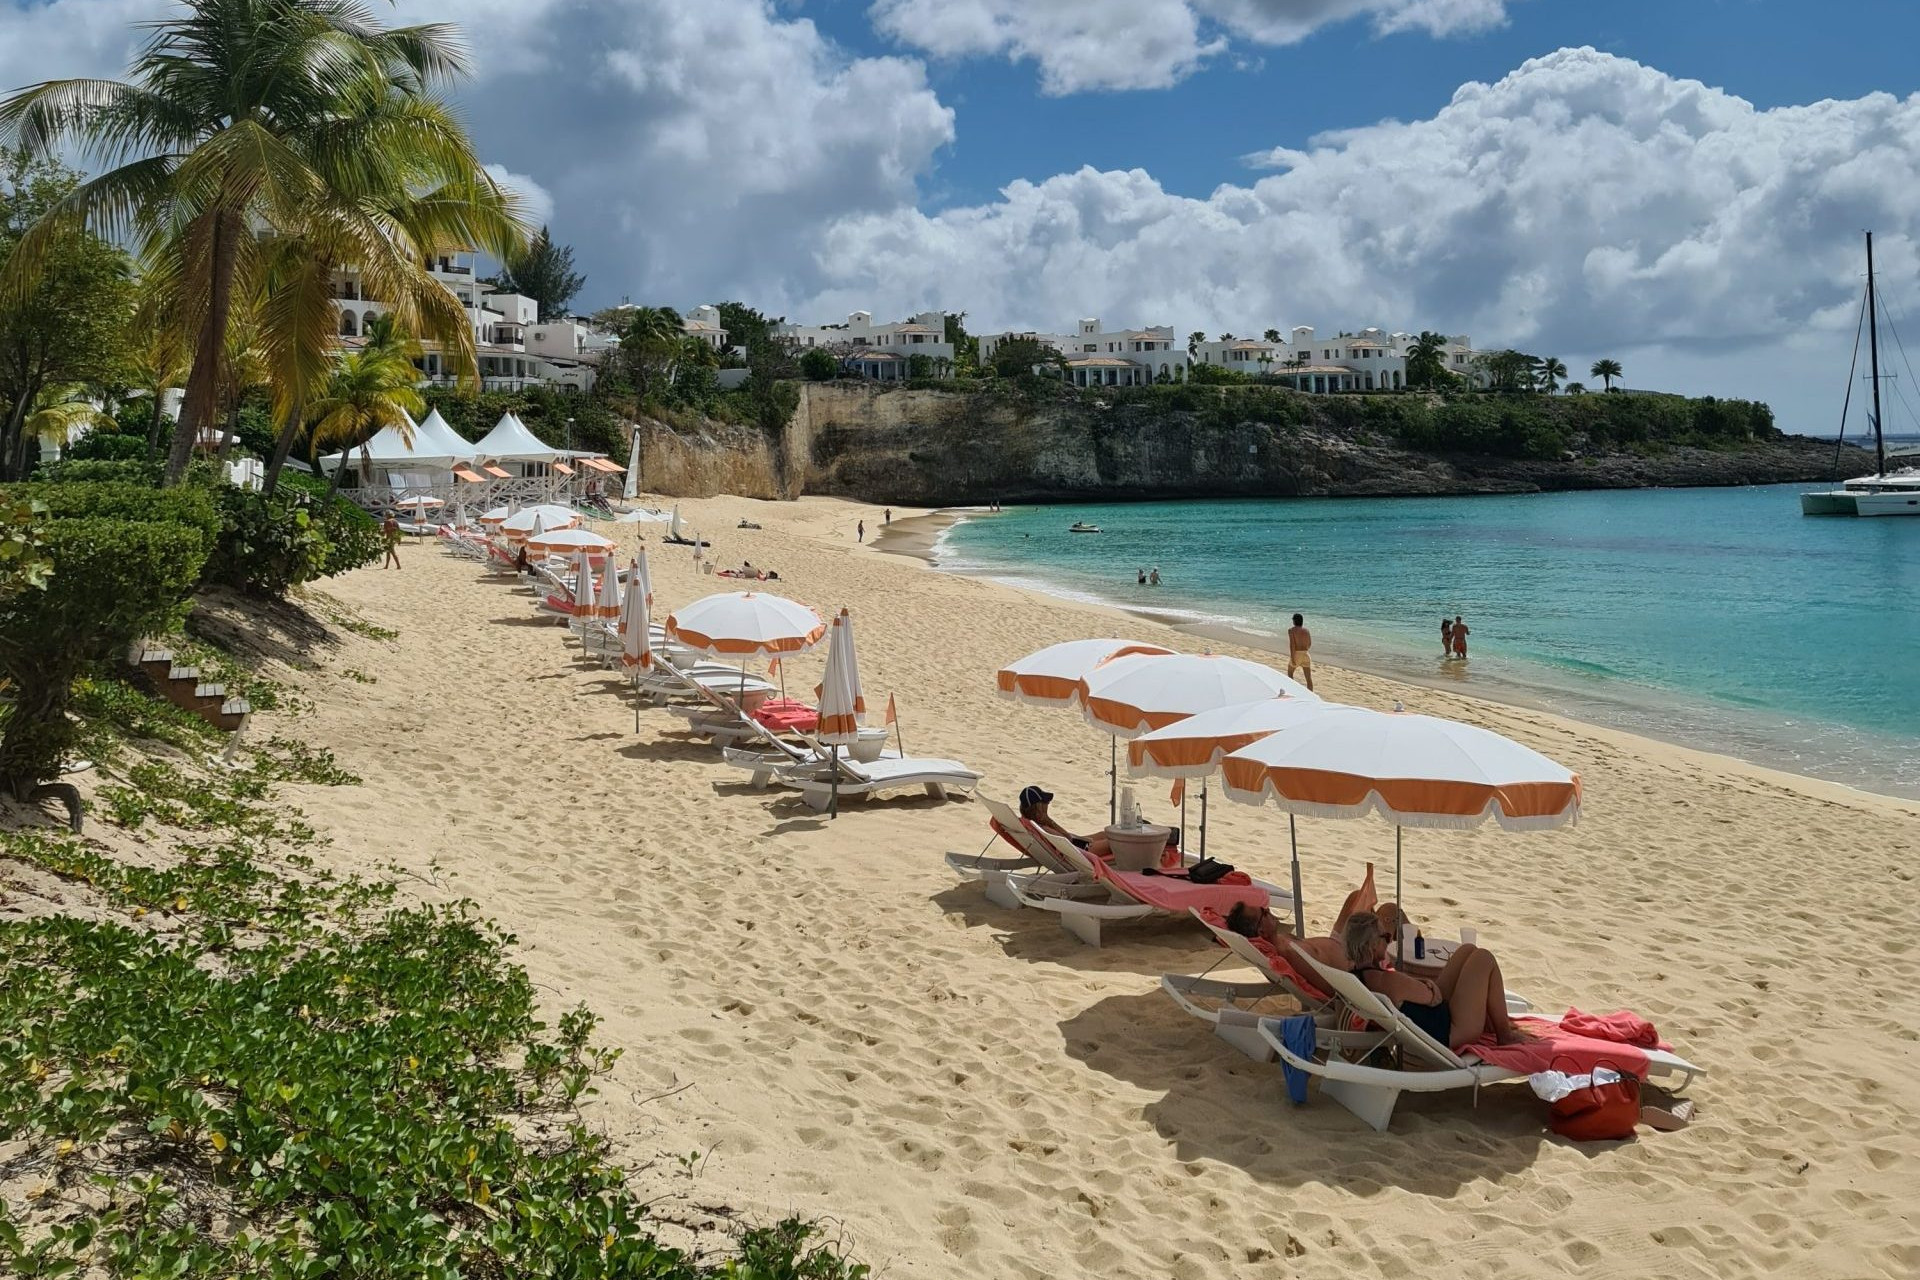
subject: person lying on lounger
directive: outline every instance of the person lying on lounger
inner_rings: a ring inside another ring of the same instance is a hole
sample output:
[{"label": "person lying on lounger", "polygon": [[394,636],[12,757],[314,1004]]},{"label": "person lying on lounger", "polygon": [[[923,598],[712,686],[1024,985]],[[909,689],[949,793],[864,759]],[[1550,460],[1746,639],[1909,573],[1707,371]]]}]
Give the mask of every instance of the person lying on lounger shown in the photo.
[{"label": "person lying on lounger", "polygon": [[1344,926],[1357,911],[1369,910],[1381,919],[1384,927],[1397,931],[1404,919],[1396,902],[1377,903],[1373,865],[1369,863],[1361,885],[1347,895],[1327,935],[1302,938],[1294,938],[1287,923],[1264,907],[1252,907],[1245,903],[1236,904],[1225,920],[1229,928],[1243,936],[1262,939],[1283,950],[1293,946],[1325,966],[1343,971],[1352,969],[1342,941]]},{"label": "person lying on lounger", "polygon": [[1036,785],[1029,785],[1022,790],[1019,797],[1019,811],[1021,818],[1030,822],[1035,826],[1067,839],[1082,850],[1101,856],[1109,856],[1112,850],[1104,832],[1083,836],[1067,831],[1049,816],[1049,805],[1055,795]]},{"label": "person lying on lounger", "polygon": [[1457,947],[1438,976],[1431,979],[1385,968],[1386,955],[1396,931],[1375,912],[1357,911],[1346,920],[1341,938],[1351,971],[1372,990],[1395,1002],[1403,1014],[1432,1038],[1456,1050],[1474,1042],[1491,1030],[1500,1044],[1514,1044],[1531,1038],[1516,1026],[1509,1015],[1502,974],[1492,953],[1469,943]]}]

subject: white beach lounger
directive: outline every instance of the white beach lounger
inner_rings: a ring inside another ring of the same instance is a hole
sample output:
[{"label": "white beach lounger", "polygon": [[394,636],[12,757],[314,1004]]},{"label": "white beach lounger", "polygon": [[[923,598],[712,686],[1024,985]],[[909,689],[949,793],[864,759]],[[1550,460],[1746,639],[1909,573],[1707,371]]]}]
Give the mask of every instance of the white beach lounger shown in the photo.
[{"label": "white beach lounger", "polygon": [[800,791],[807,804],[817,811],[825,812],[829,808],[835,789],[841,798],[863,797],[879,792],[917,786],[923,787],[929,796],[946,799],[953,793],[972,794],[982,776],[959,762],[947,759],[907,757],[889,759],[884,757],[869,764],[842,758],[839,762],[840,775],[836,784],[827,778],[792,776],[781,779],[785,784]]},{"label": "white beach lounger", "polygon": [[[1062,926],[1089,946],[1101,947],[1103,926],[1108,923],[1188,914],[1190,904],[1182,899],[1193,896],[1195,890],[1213,890],[1202,895],[1211,900],[1231,892],[1230,888],[1215,890],[1214,886],[1195,886],[1177,877],[1148,877],[1117,871],[1053,832],[1027,824],[1027,829],[1078,875],[1106,890],[1106,901],[1084,897],[1063,897],[1027,892],[1028,877],[1009,876],[1009,888],[1023,905],[1055,913]],[[1276,912],[1291,909],[1291,893],[1276,885],[1255,879],[1250,886],[1239,886],[1251,899],[1257,889]]]},{"label": "white beach lounger", "polygon": [[[1020,876],[1029,882],[1032,893],[1047,891],[1039,877],[1072,878],[1085,886],[1085,881],[1027,829],[1015,811],[1003,802],[978,793],[973,797],[988,810],[992,836],[979,853],[971,856],[951,851],[945,855],[946,864],[964,880],[981,882],[988,900],[1013,910],[1023,905],[1010,886],[1010,876]],[[995,843],[1004,843],[1021,852],[1020,857],[986,856]]]},{"label": "white beach lounger", "polygon": [[[1263,1018],[1257,1031],[1282,1061],[1319,1079],[1321,1093],[1335,1100],[1377,1131],[1386,1131],[1401,1092],[1437,1092],[1524,1079],[1528,1075],[1480,1061],[1470,1052],[1458,1053],[1429,1036],[1383,996],[1369,989],[1357,975],[1334,970],[1303,956],[1318,980],[1337,996],[1343,1008],[1367,1020],[1382,1032],[1374,1047],[1391,1043],[1409,1058],[1432,1069],[1414,1070],[1367,1066],[1359,1062],[1374,1050],[1362,1044],[1357,1054],[1351,1044],[1322,1040],[1314,1059],[1301,1059],[1283,1044],[1280,1020]],[[1673,1089],[1682,1089],[1705,1070],[1666,1050],[1639,1050],[1646,1055],[1648,1076],[1658,1078],[1682,1077]]]}]

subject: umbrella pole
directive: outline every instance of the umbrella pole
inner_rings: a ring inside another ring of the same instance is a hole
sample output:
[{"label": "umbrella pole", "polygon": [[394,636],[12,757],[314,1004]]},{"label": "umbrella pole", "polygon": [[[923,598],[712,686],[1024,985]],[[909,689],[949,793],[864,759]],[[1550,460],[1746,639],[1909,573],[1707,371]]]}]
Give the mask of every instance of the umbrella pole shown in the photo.
[{"label": "umbrella pole", "polygon": [[829,814],[830,820],[837,819],[838,748],[836,744],[830,747],[830,799]]},{"label": "umbrella pole", "polygon": [[1298,853],[1296,816],[1289,813],[1289,831],[1292,856],[1291,865],[1291,885],[1294,902],[1295,938],[1304,937],[1304,913],[1300,867]]},{"label": "umbrella pole", "polygon": [[1397,931],[1398,964],[1405,966],[1405,929],[1406,917],[1401,879],[1402,861],[1403,828],[1396,825],[1395,900],[1399,913],[1399,927]]},{"label": "umbrella pole", "polygon": [[1110,738],[1110,805],[1109,820],[1110,824],[1117,823],[1117,747],[1118,737]]},{"label": "umbrella pole", "polygon": [[1201,859],[1206,858],[1206,844],[1208,797],[1208,782],[1203,779],[1203,785],[1201,806],[1199,852]]},{"label": "umbrella pole", "polygon": [[1184,854],[1187,849],[1187,837],[1186,833],[1187,823],[1187,803],[1183,787],[1181,798],[1180,839],[1180,846]]}]

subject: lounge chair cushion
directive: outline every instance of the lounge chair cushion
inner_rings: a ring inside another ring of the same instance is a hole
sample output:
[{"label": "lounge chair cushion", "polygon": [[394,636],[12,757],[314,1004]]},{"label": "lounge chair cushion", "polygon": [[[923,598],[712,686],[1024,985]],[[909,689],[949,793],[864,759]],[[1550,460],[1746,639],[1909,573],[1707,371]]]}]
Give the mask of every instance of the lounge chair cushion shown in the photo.
[{"label": "lounge chair cushion", "polygon": [[1244,874],[1236,872],[1212,884],[1196,884],[1183,878],[1126,872],[1115,869],[1100,859],[1094,859],[1100,878],[1114,883],[1126,893],[1142,902],[1171,913],[1184,914],[1191,908],[1208,908],[1222,915],[1241,903],[1256,907],[1265,907],[1269,901],[1268,892],[1254,886]]}]

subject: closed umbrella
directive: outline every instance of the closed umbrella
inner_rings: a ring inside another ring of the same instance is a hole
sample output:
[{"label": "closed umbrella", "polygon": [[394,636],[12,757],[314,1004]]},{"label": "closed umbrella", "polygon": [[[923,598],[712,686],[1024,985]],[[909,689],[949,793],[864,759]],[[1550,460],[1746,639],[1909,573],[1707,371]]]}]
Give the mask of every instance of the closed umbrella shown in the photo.
[{"label": "closed umbrella", "polygon": [[578,628],[584,627],[593,616],[596,604],[591,564],[587,553],[583,550],[575,553],[575,576],[571,609],[571,626]]},{"label": "closed umbrella", "polygon": [[818,739],[831,747],[830,771],[831,783],[829,814],[837,819],[838,748],[857,744],[861,719],[865,712],[850,614],[844,608],[832,624],[829,636],[826,669],[820,692]]},{"label": "closed umbrella", "polygon": [[[1211,654],[1126,654],[1100,664],[1081,681],[1079,702],[1086,721],[1117,738],[1131,739],[1199,713],[1239,703],[1287,697],[1316,702],[1318,697],[1272,668],[1246,660]],[[1208,789],[1203,781],[1200,852],[1205,853]]]},{"label": "closed umbrella", "polygon": [[[630,566],[629,580],[618,625],[622,642],[621,663],[637,685],[640,672],[651,669],[654,660],[651,648],[651,612],[652,596],[645,548]],[[636,696],[636,734],[639,730],[639,700]]]},{"label": "closed umbrella", "polygon": [[612,623],[622,615],[623,600],[619,573],[609,557],[602,571],[602,578],[593,613],[597,620]]},{"label": "closed umbrella", "polygon": [[[1066,707],[1078,704],[1081,681],[1100,664],[1121,655],[1141,653],[1167,654],[1172,651],[1159,646],[1125,639],[1095,638],[1060,642],[1031,653],[996,672],[997,688],[1001,697],[1033,706]],[[1117,738],[1110,753],[1110,823],[1117,815]]]},{"label": "closed umbrella", "polygon": [[1294,815],[1354,819],[1375,812],[1396,826],[1395,894],[1402,903],[1401,866],[1404,827],[1470,829],[1491,820],[1508,830],[1551,829],[1577,821],[1581,796],[1580,776],[1540,753],[1492,731],[1435,717],[1352,709],[1255,742],[1222,759],[1224,786],[1231,799],[1252,804],[1270,802]]},{"label": "closed umbrella", "polygon": [[[1219,770],[1224,756],[1273,735],[1297,729],[1328,715],[1355,710],[1340,704],[1295,698],[1270,698],[1204,711],[1129,741],[1129,768],[1134,775],[1181,779],[1206,779]],[[1304,936],[1304,910],[1295,818],[1289,815],[1291,866],[1296,936]]]}]

